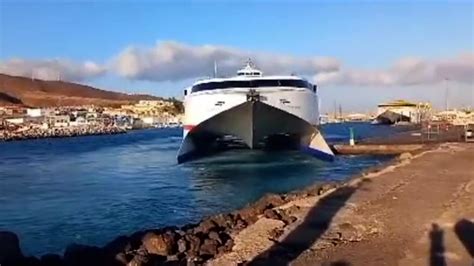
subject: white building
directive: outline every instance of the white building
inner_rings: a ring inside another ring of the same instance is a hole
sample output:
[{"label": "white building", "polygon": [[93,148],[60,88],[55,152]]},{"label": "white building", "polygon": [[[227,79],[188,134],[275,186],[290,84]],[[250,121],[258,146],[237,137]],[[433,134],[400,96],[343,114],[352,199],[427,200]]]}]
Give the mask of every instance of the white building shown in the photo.
[{"label": "white building", "polygon": [[7,118],[6,117],[5,122],[12,124],[23,124],[25,121],[26,120],[22,117],[18,117],[16,118]]},{"label": "white building", "polygon": [[403,100],[396,100],[390,102],[379,104],[377,111],[376,120],[383,123],[395,123],[400,122],[419,123],[428,117],[430,113],[431,109],[431,104],[427,103],[413,103]]},{"label": "white building", "polygon": [[27,114],[27,116],[32,117],[39,117],[44,115],[44,113],[43,109],[39,108],[27,108],[26,112]]}]

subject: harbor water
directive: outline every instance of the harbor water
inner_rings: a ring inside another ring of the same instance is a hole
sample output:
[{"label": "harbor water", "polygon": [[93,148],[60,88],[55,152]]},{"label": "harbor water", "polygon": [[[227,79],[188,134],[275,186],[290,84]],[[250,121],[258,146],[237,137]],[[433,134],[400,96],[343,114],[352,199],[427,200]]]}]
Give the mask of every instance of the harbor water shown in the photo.
[{"label": "harbor water", "polygon": [[[102,245],[122,234],[130,234],[139,230],[196,222],[205,216],[240,208],[269,192],[284,193],[319,181],[344,180],[371,166],[380,164],[391,158],[382,156],[340,156],[333,162],[323,162],[297,152],[229,151],[212,157],[177,166],[175,157],[181,141],[181,130],[176,128],[133,131],[123,135],[115,135],[33,140],[0,143],[0,230],[9,230],[19,235],[23,251],[29,255],[39,255],[52,252],[61,253],[68,244],[75,243],[91,245]],[[359,123],[355,124],[332,124],[323,126],[323,132],[329,141],[347,141],[350,127],[355,128],[357,138],[380,136],[391,134],[394,128]]]}]

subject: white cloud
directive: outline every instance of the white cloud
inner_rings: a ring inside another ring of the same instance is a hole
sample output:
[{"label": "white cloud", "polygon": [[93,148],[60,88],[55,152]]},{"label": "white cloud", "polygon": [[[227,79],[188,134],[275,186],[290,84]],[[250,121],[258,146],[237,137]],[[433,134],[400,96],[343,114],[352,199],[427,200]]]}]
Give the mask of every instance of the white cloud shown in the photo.
[{"label": "white cloud", "polygon": [[314,75],[316,73],[322,72],[335,71],[339,69],[339,61],[333,58],[323,57],[316,57],[302,58],[286,55],[245,51],[229,47],[209,45],[193,46],[171,41],[159,42],[154,47],[130,47],[121,52],[114,61],[113,64],[119,75],[132,79],[156,81],[173,81],[199,77],[208,76],[213,72],[214,61],[218,62],[219,73],[222,75],[229,75],[233,74],[243,65],[247,58],[251,58],[258,67],[267,74],[288,74],[293,73]]},{"label": "white cloud", "polygon": [[404,58],[399,60],[387,69],[375,70],[353,69],[342,69],[339,71],[328,73],[319,73],[314,76],[315,82],[322,85],[332,85],[336,84],[345,85],[368,86],[386,86],[401,85],[403,86],[410,85],[431,84],[438,83],[446,79],[462,83],[474,84],[474,53],[466,53],[453,58],[437,60],[428,60],[417,58]]},{"label": "white cloud", "polygon": [[59,77],[61,80],[76,81],[82,81],[96,77],[105,74],[106,68],[90,61],[87,61],[82,63],[78,63],[65,59],[44,59],[38,60],[16,59],[11,59],[1,62],[0,63],[0,73],[18,76],[35,77],[33,78],[48,80],[57,80]]}]

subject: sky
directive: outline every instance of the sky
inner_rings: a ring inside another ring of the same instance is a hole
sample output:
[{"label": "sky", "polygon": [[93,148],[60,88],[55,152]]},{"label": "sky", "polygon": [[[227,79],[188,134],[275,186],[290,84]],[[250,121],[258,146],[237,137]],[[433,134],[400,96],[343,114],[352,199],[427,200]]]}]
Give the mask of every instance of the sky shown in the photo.
[{"label": "sky", "polygon": [[341,105],[344,111],[365,112],[375,110],[377,103],[397,99],[432,102],[436,108],[444,108],[447,94],[449,107],[474,106],[474,1],[468,1],[278,1],[188,1],[114,0],[92,1],[80,0],[50,1],[0,0],[0,73],[47,79],[59,79],[88,84],[101,88],[132,93],[147,93],[161,96],[182,98],[183,89],[198,79],[211,75],[216,60],[221,75],[232,75],[250,57],[265,74],[285,74],[296,73],[319,85],[323,112],[332,112],[335,105]]}]

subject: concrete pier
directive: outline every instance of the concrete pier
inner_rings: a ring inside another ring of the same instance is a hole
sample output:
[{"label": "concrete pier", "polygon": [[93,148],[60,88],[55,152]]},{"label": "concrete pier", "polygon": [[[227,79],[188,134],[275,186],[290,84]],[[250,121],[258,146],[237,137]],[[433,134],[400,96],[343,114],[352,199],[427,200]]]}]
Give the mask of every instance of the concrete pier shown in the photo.
[{"label": "concrete pier", "polygon": [[406,152],[412,152],[420,150],[427,146],[423,144],[392,144],[394,145],[386,144],[361,144],[359,145],[334,145],[331,147],[336,154],[345,155],[359,155],[363,154],[386,155],[395,155],[400,154]]},{"label": "concrete pier", "polygon": [[474,161],[474,144],[449,143],[440,145],[412,156],[395,160],[384,168],[354,178],[344,186],[330,190],[320,195],[310,195],[296,199],[273,209],[278,212],[287,211],[296,218],[296,222],[288,225],[269,216],[261,218],[253,224],[234,236],[235,245],[232,251],[212,261],[209,265],[299,265],[303,266],[328,265],[472,265],[473,261],[472,253],[474,249]]}]

